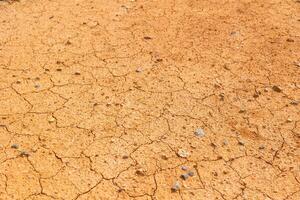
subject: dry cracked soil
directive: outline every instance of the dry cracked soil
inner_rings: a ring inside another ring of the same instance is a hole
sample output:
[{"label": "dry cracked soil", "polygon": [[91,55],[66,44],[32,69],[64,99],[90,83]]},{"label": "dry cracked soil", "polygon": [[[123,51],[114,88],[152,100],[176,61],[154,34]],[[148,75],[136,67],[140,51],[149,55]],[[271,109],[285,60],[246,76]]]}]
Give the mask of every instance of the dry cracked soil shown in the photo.
[{"label": "dry cracked soil", "polygon": [[7,200],[108,200],[112,199],[159,200],[300,200],[300,2],[296,0],[75,0],[0,0],[0,200]]}]

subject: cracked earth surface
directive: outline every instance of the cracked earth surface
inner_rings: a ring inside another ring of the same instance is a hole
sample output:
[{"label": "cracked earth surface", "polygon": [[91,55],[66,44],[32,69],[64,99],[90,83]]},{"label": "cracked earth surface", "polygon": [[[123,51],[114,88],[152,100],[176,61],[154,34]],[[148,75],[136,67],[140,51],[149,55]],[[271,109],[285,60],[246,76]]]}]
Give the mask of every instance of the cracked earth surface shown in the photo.
[{"label": "cracked earth surface", "polygon": [[[300,3],[295,0],[271,0],[267,1],[249,0],[158,0],[154,1],[138,0],[22,0],[18,1],[0,1],[0,186],[0,199],[49,200],[53,199],[80,200],[119,199],[154,200],[167,199],[286,200],[300,200]],[[185,172],[182,167],[192,171],[194,175],[185,180],[179,178]],[[200,127],[206,134],[199,137],[194,134]],[[178,191],[170,190],[176,181],[181,185]],[[178,150],[188,153],[187,157],[180,157]]]}]

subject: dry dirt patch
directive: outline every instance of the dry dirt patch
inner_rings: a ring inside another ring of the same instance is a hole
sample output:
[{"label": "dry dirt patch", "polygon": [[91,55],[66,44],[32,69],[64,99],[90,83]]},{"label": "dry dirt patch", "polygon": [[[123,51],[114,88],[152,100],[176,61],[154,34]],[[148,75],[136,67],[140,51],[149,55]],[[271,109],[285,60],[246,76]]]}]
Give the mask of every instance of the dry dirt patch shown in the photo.
[{"label": "dry dirt patch", "polygon": [[300,5],[297,0],[278,1],[220,0],[173,0],[161,1],[131,0],[75,0],[26,0],[14,1],[0,1],[0,199],[28,199],[32,200],[65,199],[134,199],[138,200],[155,199],[238,199],[293,200],[300,199],[300,68]]}]

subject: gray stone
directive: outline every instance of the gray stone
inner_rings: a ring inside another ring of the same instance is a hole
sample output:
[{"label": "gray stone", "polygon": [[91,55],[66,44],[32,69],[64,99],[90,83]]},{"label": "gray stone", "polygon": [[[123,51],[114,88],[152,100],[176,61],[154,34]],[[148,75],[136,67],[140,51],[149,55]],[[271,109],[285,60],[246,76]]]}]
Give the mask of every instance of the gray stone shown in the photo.
[{"label": "gray stone", "polygon": [[187,173],[185,174],[183,174],[180,176],[183,180],[187,180],[189,178],[189,174]]},{"label": "gray stone", "polygon": [[225,146],[228,145],[228,142],[225,138],[223,141],[223,145]]},{"label": "gray stone", "polygon": [[177,153],[178,156],[183,158],[187,158],[189,156],[189,152],[187,152],[187,151],[183,149],[179,149]]},{"label": "gray stone", "polygon": [[198,130],[197,128],[194,134],[199,137],[204,137],[205,135],[205,133],[203,129],[202,128],[198,128]]},{"label": "gray stone", "polygon": [[16,149],[20,148],[19,147],[19,145],[17,144],[13,144],[12,143],[11,148]]},{"label": "gray stone", "polygon": [[238,142],[239,145],[244,146],[245,144],[245,142],[241,139],[239,139]]},{"label": "gray stone", "polygon": [[181,169],[185,171],[189,170],[188,169],[188,167],[186,166],[182,166]]},{"label": "gray stone", "polygon": [[176,191],[180,190],[181,186],[179,182],[180,181],[176,181],[171,188],[172,193],[173,192],[178,192]]},{"label": "gray stone", "polygon": [[192,177],[196,174],[192,171],[189,171],[188,174],[191,178]]}]

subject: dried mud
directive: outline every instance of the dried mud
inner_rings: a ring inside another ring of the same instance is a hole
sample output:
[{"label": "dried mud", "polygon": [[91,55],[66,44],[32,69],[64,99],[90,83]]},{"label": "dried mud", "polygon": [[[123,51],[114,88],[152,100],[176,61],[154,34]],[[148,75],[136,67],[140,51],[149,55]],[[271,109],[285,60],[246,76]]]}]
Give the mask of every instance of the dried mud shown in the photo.
[{"label": "dried mud", "polygon": [[0,199],[50,200],[54,199],[79,200],[125,199],[148,200],[175,199],[276,200],[300,200],[300,3],[296,0],[271,0],[267,1],[249,0],[151,0],[22,0],[17,1],[0,1]]}]

